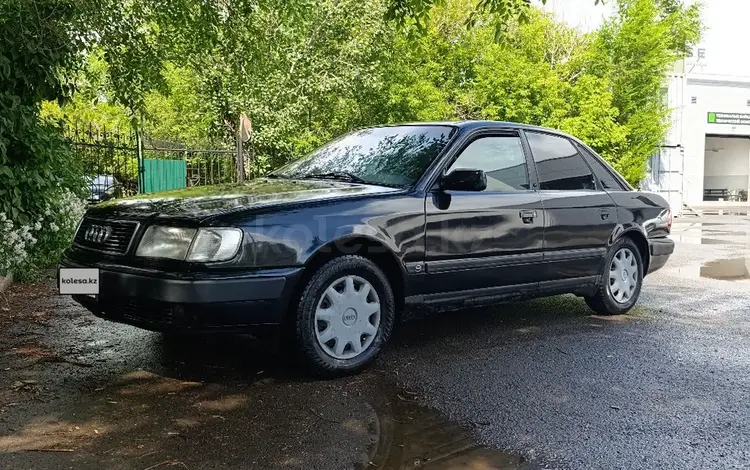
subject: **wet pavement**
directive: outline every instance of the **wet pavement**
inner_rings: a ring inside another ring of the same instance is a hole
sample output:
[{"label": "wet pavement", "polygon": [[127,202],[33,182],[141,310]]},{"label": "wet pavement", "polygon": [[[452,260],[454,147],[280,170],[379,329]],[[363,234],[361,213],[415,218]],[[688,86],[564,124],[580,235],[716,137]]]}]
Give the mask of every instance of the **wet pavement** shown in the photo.
[{"label": "wet pavement", "polygon": [[311,380],[296,368],[287,345],[237,336],[206,338],[171,338],[94,318],[67,298],[54,295],[52,280],[36,286],[14,286],[0,301],[0,468],[188,468],[393,469],[676,468],[750,468],[750,413],[750,218],[742,214],[674,220],[677,251],[665,269],[647,278],[639,306],[627,317],[595,317],[576,297],[564,296],[480,309],[412,317],[396,331],[392,345],[371,370],[354,377],[329,381]]},{"label": "wet pavement", "polygon": [[374,369],[358,376],[334,381],[315,381],[304,375],[281,344],[240,336],[170,338],[122,325],[106,323],[84,312],[71,299],[55,295],[52,278],[37,286],[15,286],[3,299],[0,393],[0,468],[234,468],[347,469],[351,468],[502,469],[530,468],[523,457],[480,446],[469,429],[462,428],[422,405],[418,392],[396,387],[397,375],[384,369]]}]

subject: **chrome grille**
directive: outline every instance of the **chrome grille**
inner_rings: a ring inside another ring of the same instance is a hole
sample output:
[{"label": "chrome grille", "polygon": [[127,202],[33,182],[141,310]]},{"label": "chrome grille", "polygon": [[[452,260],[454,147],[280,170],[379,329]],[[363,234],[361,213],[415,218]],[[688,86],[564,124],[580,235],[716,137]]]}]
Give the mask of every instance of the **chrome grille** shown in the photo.
[{"label": "chrome grille", "polygon": [[138,226],[138,222],[130,221],[114,221],[86,218],[82,221],[74,240],[74,244],[84,248],[109,253],[122,255],[126,253],[129,247]]}]

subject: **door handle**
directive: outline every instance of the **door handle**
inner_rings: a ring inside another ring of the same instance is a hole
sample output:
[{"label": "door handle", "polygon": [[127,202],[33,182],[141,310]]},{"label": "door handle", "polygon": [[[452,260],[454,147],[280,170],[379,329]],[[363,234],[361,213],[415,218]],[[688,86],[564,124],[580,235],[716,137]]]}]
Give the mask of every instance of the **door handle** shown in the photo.
[{"label": "door handle", "polygon": [[519,213],[520,218],[522,219],[523,223],[528,224],[532,224],[537,214],[538,213],[534,210],[521,210]]},{"label": "door handle", "polygon": [[606,220],[609,218],[610,212],[608,209],[600,209],[599,212],[600,216],[602,220]]}]

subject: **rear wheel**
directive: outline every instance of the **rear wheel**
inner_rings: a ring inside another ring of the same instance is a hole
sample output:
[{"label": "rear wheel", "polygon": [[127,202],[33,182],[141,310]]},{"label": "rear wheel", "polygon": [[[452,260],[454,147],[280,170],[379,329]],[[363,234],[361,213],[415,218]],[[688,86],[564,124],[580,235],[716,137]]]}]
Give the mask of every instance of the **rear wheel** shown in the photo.
[{"label": "rear wheel", "polygon": [[638,249],[634,242],[628,238],[624,238],[617,241],[610,249],[601,277],[597,292],[592,296],[585,298],[587,305],[597,313],[604,315],[626,314],[635,304],[640,294],[643,277],[643,263]]},{"label": "rear wheel", "polygon": [[359,372],[373,362],[389,339],[395,319],[395,304],[393,292],[386,276],[375,263],[361,256],[342,256],[327,263],[314,273],[306,285],[297,308],[296,323],[296,338],[303,360],[316,374],[327,377],[333,377]]}]

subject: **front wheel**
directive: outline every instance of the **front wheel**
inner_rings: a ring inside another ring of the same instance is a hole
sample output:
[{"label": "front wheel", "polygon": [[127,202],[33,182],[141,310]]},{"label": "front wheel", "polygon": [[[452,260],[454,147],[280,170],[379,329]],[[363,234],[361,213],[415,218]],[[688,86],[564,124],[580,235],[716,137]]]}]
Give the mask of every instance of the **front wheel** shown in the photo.
[{"label": "front wheel", "polygon": [[394,294],[386,276],[376,264],[362,256],[342,256],[332,260],[315,272],[306,285],[296,312],[296,339],[304,362],[319,376],[334,377],[359,372],[373,362],[389,339],[395,320],[395,307]]},{"label": "front wheel", "polygon": [[585,298],[587,304],[594,312],[605,315],[625,314],[634,306],[640,294],[643,277],[643,262],[639,250],[633,241],[628,238],[624,238],[619,240],[610,248],[597,291],[594,295]]}]

